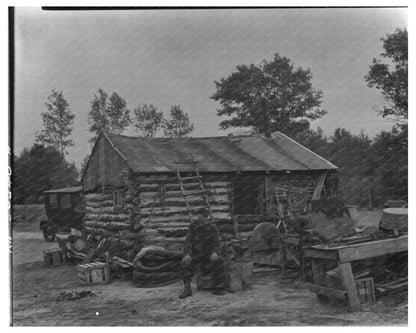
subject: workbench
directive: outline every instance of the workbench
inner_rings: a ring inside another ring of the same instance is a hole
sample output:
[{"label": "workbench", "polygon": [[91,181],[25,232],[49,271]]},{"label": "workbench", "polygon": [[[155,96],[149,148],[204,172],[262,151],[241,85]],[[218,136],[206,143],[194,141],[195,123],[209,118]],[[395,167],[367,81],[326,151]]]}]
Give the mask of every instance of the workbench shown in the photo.
[{"label": "workbench", "polygon": [[[408,251],[408,235],[395,238],[391,238],[350,245],[331,247],[327,245],[316,245],[304,249],[305,253],[305,257],[311,259],[313,279],[313,284],[309,285],[310,290],[316,293],[319,299],[321,295],[331,298],[348,299],[350,311],[357,311],[361,310],[361,306],[351,266],[351,262],[379,256]],[[344,290],[333,289],[326,286],[326,276],[327,266],[335,261],[337,263],[343,284]]]}]

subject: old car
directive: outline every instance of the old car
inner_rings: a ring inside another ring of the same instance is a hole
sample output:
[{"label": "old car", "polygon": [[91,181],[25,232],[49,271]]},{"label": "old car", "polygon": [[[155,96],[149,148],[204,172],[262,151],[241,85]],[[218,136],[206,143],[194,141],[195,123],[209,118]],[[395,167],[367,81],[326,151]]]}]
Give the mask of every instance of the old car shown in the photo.
[{"label": "old car", "polygon": [[82,221],[84,214],[82,187],[69,187],[65,188],[50,190],[44,192],[44,201],[47,220],[42,220],[39,227],[43,234],[45,241],[50,242],[54,241],[57,233],[61,231],[69,231],[71,228],[80,229],[82,225]]}]

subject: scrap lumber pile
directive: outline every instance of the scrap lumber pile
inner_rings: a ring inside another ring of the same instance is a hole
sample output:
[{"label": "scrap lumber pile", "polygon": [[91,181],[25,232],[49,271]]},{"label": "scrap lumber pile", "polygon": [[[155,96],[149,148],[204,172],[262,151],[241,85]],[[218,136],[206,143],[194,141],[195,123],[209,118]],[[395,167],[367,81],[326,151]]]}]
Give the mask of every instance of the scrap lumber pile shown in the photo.
[{"label": "scrap lumber pile", "polygon": [[380,283],[376,285],[375,289],[378,293],[379,295],[381,294],[385,294],[400,291],[406,290],[408,287],[408,278],[407,276],[405,277],[399,278],[389,282],[384,283]]},{"label": "scrap lumber pile", "polygon": [[179,269],[182,256],[180,252],[167,251],[163,247],[155,246],[143,246],[142,242],[136,242],[134,247],[127,241],[112,237],[104,237],[104,235],[100,235],[96,238],[92,238],[81,234],[76,235],[71,235],[66,239],[57,238],[59,245],[70,262],[80,265],[84,265],[90,263],[108,263],[111,277],[117,277],[123,280],[132,280],[137,287],[152,287],[168,285],[177,282],[180,278]]},{"label": "scrap lumber pile", "polygon": [[84,235],[80,236],[70,235],[67,240],[65,240],[58,238],[59,247],[64,250],[69,260],[75,263],[87,263],[93,261],[100,261],[102,262],[110,260],[115,255],[126,259],[134,249],[129,242],[124,240],[113,237],[99,237],[98,241],[86,238]]}]

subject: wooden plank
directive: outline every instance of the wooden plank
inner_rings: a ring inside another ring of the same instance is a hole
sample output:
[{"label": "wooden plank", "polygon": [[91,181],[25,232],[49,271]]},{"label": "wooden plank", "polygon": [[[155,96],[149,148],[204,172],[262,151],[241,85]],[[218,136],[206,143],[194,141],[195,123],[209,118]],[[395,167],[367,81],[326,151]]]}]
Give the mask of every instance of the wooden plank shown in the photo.
[{"label": "wooden plank", "polygon": [[265,204],[266,218],[270,218],[274,216],[273,197],[273,192],[274,194],[273,187],[274,185],[272,180],[272,176],[268,175],[264,175],[265,199]]},{"label": "wooden plank", "polygon": [[287,243],[285,244],[299,245],[299,236],[292,236],[282,235],[282,242]]},{"label": "wooden plank", "polygon": [[314,283],[318,285],[325,286],[326,284],[326,267],[325,263],[321,260],[314,258],[313,257],[311,261],[313,278]]},{"label": "wooden plank", "polygon": [[387,239],[378,241],[364,243],[360,244],[356,244],[344,247],[338,247],[339,257],[342,263],[359,260],[389,254],[408,251],[408,236],[403,236],[403,237]]},{"label": "wooden plank", "polygon": [[305,252],[305,257],[314,258],[326,259],[331,260],[337,260],[338,258],[338,254],[336,250],[330,251],[323,251],[311,248],[308,248],[304,250]]},{"label": "wooden plank", "polygon": [[340,263],[339,266],[344,287],[347,292],[347,295],[350,309],[352,312],[361,310],[361,306],[358,294],[356,285],[352,271],[351,264],[349,263]]},{"label": "wooden plank", "polygon": [[315,200],[320,198],[320,195],[324,186],[325,179],[326,177],[326,173],[328,172],[326,172],[321,175],[320,176],[318,180],[314,189],[314,191],[312,195],[312,200]]},{"label": "wooden plank", "polygon": [[308,284],[309,290],[319,295],[323,295],[328,297],[331,298],[341,299],[345,300],[347,295],[347,291],[339,290],[322,286],[314,284]]},{"label": "wooden plank", "polygon": [[82,264],[86,264],[90,263],[95,254],[97,250],[96,248],[91,248],[87,254],[82,262]]},{"label": "wooden plank", "polygon": [[288,248],[285,248],[287,259],[288,260],[292,260],[297,264],[295,265],[300,266],[300,262],[296,256],[290,251],[289,250]]}]

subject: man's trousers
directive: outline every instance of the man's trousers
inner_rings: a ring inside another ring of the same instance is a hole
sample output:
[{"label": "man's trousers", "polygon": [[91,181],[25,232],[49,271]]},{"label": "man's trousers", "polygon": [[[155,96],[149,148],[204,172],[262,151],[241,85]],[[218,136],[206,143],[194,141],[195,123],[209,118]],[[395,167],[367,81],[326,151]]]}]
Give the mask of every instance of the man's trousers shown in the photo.
[{"label": "man's trousers", "polygon": [[181,275],[183,280],[185,284],[190,282],[195,273],[195,270],[199,267],[202,274],[206,276],[212,273],[212,289],[226,289],[226,283],[227,279],[226,272],[226,268],[224,259],[219,258],[213,263],[211,262],[210,257],[203,257],[201,258],[192,258],[192,261],[187,265],[181,263]]}]

